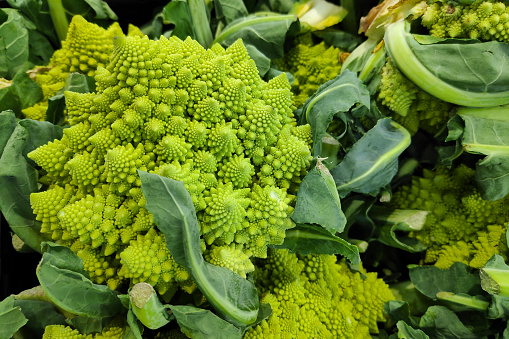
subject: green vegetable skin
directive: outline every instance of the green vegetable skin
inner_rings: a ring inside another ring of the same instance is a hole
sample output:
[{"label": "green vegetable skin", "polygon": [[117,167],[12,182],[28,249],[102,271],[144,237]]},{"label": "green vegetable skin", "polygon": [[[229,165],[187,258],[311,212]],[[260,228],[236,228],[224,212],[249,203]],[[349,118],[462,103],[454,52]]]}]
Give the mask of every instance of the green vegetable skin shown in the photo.
[{"label": "green vegetable skin", "polygon": [[[116,17],[102,1],[43,1],[42,7],[28,0],[1,15],[0,32],[9,33],[5,42],[18,41],[10,51],[0,42],[0,74],[13,82],[0,91],[0,106],[14,110],[0,114],[0,181],[4,183],[0,207],[18,238],[18,248],[43,248],[44,256],[36,272],[42,286],[0,302],[0,338],[146,338],[145,327],[157,331],[156,338],[367,338],[372,336],[410,338],[507,336],[509,332],[508,242],[509,160],[507,144],[509,91],[508,44],[509,7],[500,1],[385,1],[368,15],[358,3],[345,0],[335,16],[309,19],[301,10],[316,14],[331,5],[319,0],[295,4],[274,1],[248,6],[241,1],[172,1],[150,24],[141,28],[158,39],[151,40],[134,28],[125,37],[116,23],[105,30],[69,13],[70,3],[77,2],[77,11],[89,20],[93,12],[98,20]],[[338,23],[346,14],[349,27],[364,14],[360,29],[369,37],[342,66],[342,48],[357,40],[334,28],[321,30],[315,23]],[[34,53],[34,46],[63,37],[70,22],[67,38],[58,52]],[[53,67],[51,71],[42,69],[33,83],[25,73],[37,59]],[[296,14],[308,23],[295,40]],[[35,18],[38,12],[44,18],[54,17],[54,27]],[[50,122],[16,119],[21,113]],[[277,10],[281,13],[252,13],[253,8]],[[172,31],[163,32],[162,24],[173,23]],[[9,35],[19,25],[21,36]],[[282,74],[277,67],[296,74]]]}]

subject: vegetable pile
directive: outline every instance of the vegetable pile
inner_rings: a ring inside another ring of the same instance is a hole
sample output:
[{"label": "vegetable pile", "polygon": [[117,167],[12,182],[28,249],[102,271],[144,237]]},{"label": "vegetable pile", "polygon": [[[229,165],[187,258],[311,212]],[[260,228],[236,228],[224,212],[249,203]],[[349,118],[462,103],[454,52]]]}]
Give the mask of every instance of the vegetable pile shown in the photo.
[{"label": "vegetable pile", "polygon": [[509,89],[508,48],[509,2],[489,0],[440,0],[330,1],[170,1],[142,22],[122,21],[105,1],[7,0],[8,7],[0,9],[0,209],[12,234],[12,249],[38,258],[33,289],[8,291],[0,302],[0,338],[437,338],[500,338],[509,334],[508,198],[509,188]]}]

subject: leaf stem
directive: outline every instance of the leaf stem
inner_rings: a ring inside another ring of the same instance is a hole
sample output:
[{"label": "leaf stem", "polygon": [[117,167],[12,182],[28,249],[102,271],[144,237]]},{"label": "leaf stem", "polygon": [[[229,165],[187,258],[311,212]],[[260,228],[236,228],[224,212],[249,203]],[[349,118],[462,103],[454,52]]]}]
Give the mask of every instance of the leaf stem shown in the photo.
[{"label": "leaf stem", "polygon": [[66,12],[64,8],[61,0],[48,0],[48,4],[51,18],[52,18],[53,24],[60,42],[65,41],[67,33],[69,24],[69,20],[67,18]]}]

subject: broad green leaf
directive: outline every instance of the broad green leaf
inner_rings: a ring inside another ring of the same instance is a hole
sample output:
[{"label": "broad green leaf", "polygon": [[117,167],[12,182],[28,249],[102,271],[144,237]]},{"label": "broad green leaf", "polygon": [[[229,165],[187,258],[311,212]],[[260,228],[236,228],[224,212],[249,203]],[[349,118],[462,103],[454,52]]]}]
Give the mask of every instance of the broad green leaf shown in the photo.
[{"label": "broad green leaf", "polygon": [[389,55],[399,70],[415,84],[428,93],[442,100],[462,106],[481,107],[489,107],[509,103],[509,45],[505,43],[496,41],[474,43],[470,40],[444,39],[437,43],[420,44],[409,31],[411,23],[402,20],[388,26],[385,31],[384,42]]},{"label": "broad green leaf", "polygon": [[142,335],[144,328],[142,324],[139,321],[134,314],[132,310],[129,310],[127,314],[127,318],[128,328],[124,334],[122,339],[143,339]]},{"label": "broad green leaf", "polygon": [[238,339],[242,338],[242,331],[230,323],[220,318],[210,311],[190,306],[180,305],[171,305],[169,306],[181,329],[181,331],[191,338],[202,339],[238,338]]},{"label": "broad green leaf", "polygon": [[14,334],[16,332],[27,323],[27,320],[21,311],[19,307],[14,306],[14,295],[7,298],[0,302],[0,338],[11,338]]},{"label": "broad green leaf", "polygon": [[93,10],[95,13],[95,19],[100,19],[98,20],[105,19],[118,20],[117,16],[109,6],[106,1],[98,0],[84,0]]},{"label": "broad green leaf", "polygon": [[396,322],[402,321],[413,326],[418,326],[418,321],[411,314],[409,304],[407,301],[397,300],[390,300],[384,304],[384,311],[390,319]]},{"label": "broad green leaf", "polygon": [[18,117],[22,116],[21,109],[32,106],[43,98],[43,94],[41,89],[25,72],[21,72],[15,75],[10,86],[2,89],[0,89],[0,111],[10,109],[14,111]]},{"label": "broad green leaf", "polygon": [[113,291],[106,286],[92,283],[88,277],[88,273],[84,270],[82,260],[67,247],[51,243],[44,243],[45,251],[36,271],[37,276],[42,287],[50,299],[59,307],[71,313],[82,316],[97,318],[114,316],[120,313],[123,308],[117,293]]},{"label": "broad green leaf", "polygon": [[64,120],[65,98],[65,92],[67,91],[81,93],[89,93],[95,91],[95,82],[94,78],[81,74],[77,73],[70,73],[67,77],[66,82],[63,88],[58,91],[56,95],[48,99],[48,108],[46,114],[46,120],[54,124],[61,124]]},{"label": "broad green leaf", "polygon": [[30,30],[29,33],[29,47],[30,45],[29,61],[31,64],[38,65],[45,65],[49,64],[50,59],[54,52],[55,51],[50,42],[43,34],[38,31]]},{"label": "broad green leaf", "polygon": [[326,254],[330,255],[335,254],[340,254],[350,261],[354,266],[358,266],[360,263],[359,251],[357,247],[349,243],[345,240],[331,234],[326,230],[318,226],[306,224],[299,224],[293,228],[286,231],[286,235],[282,245],[276,245],[270,246],[276,248],[286,248],[293,252],[296,252],[303,255],[314,254]]},{"label": "broad green leaf", "polygon": [[[37,28],[37,32],[38,31],[44,34],[44,36],[48,37],[51,42],[56,45],[59,45],[59,42],[55,32],[51,18],[47,1],[33,0],[7,0],[10,6],[19,10],[33,22]],[[36,31],[31,30],[30,35]],[[42,51],[29,51],[32,52],[44,52]]]},{"label": "broad green leaf", "polygon": [[319,159],[315,168],[308,172],[299,187],[295,208],[291,218],[297,223],[302,223],[317,224],[323,227],[332,234],[343,231],[346,224],[346,218],[341,209],[341,205],[338,193],[333,179],[327,168],[323,165]]},{"label": "broad green leaf", "polygon": [[100,332],[112,321],[112,317],[95,318],[84,316],[78,316],[67,320],[68,324],[79,331],[80,333],[85,334],[90,334],[96,332]]},{"label": "broad green leaf", "polygon": [[224,17],[224,21],[228,24],[234,20],[248,15],[248,11],[243,1],[239,0],[215,0],[214,3],[214,8],[216,11],[216,16],[218,20],[222,20]]},{"label": "broad green leaf", "polygon": [[174,27],[171,34],[185,40],[188,36],[198,41],[203,46],[206,48],[210,47],[213,38],[210,28],[210,14],[208,9],[204,0],[190,0],[186,1],[180,0],[172,1],[165,6],[162,13],[162,19],[165,24],[174,24]]},{"label": "broad green leaf", "polygon": [[479,338],[479,334],[473,332],[465,326],[454,312],[443,306],[431,306],[421,318],[419,324],[422,330],[431,338],[446,338],[469,339]]},{"label": "broad green leaf", "polygon": [[427,247],[420,241],[412,237],[409,237],[405,235],[409,230],[408,225],[401,223],[391,224],[387,223],[379,227],[379,232],[377,240],[389,246],[402,249],[409,252],[413,253],[425,251]]},{"label": "broad green leaf", "polygon": [[415,265],[409,268],[409,272],[410,278],[412,282],[419,291],[431,299],[436,299],[436,294],[440,292],[465,293],[473,296],[484,294],[480,286],[481,281],[477,272],[472,271],[468,266],[460,262],[456,262],[449,269],[441,269],[434,266],[419,266]]},{"label": "broad green leaf", "polygon": [[[17,124],[8,139],[0,159],[0,209],[12,230],[29,246],[36,251],[40,251],[40,243],[46,239],[40,233],[40,223],[36,221],[30,205],[30,194],[38,191],[38,175],[36,169],[31,166],[23,155],[23,152],[28,152],[27,145],[32,137],[27,130],[21,124]],[[4,135],[12,130],[12,125],[7,124],[1,126],[0,134]],[[3,119],[7,115],[13,116],[13,112],[2,112],[0,115]]]},{"label": "broad green leaf", "polygon": [[398,321],[396,325],[396,326],[398,330],[397,336],[398,334],[398,338],[409,339],[429,339],[429,336],[425,334],[422,330],[418,329],[415,329],[403,321]]},{"label": "broad green leaf", "polygon": [[45,326],[50,325],[67,325],[64,316],[59,312],[58,312],[53,304],[49,302],[36,300],[16,300],[14,304],[15,306],[20,307],[23,314],[28,320],[27,324],[23,328],[24,331],[28,331],[35,338],[42,338]]},{"label": "broad green leaf", "polygon": [[284,43],[286,38],[287,32],[291,29],[293,24],[297,24],[297,17],[294,15],[285,15],[273,13],[259,13],[240,18],[233,21],[222,30],[212,43],[218,43],[224,46],[228,46],[234,43],[237,39],[241,38],[245,44],[253,45],[270,59],[282,58],[284,54]]},{"label": "broad green leaf", "polygon": [[17,123],[15,115],[12,111],[4,111],[0,113],[0,159],[2,155],[5,147],[15,128]]},{"label": "broad green leaf", "polygon": [[509,297],[506,297],[498,295],[494,295],[491,299],[491,302],[486,313],[486,317],[489,319],[500,319],[498,318],[507,319],[509,316]]},{"label": "broad green leaf", "polygon": [[142,191],[147,200],[146,207],[154,216],[154,220],[157,226],[163,233],[166,239],[166,245],[176,262],[185,267],[190,274],[200,290],[217,311],[229,321],[238,326],[243,327],[251,324],[256,321],[259,309],[259,301],[256,288],[253,284],[227,268],[215,266],[204,261],[201,248],[199,227],[193,203],[190,196],[182,182],[177,181],[154,174],[138,171],[142,184]]},{"label": "broad green leaf", "polygon": [[350,52],[354,50],[362,41],[362,40],[359,36],[353,35],[344,31],[331,28],[327,28],[323,30],[314,31],[312,35],[315,35],[324,41],[327,45],[336,47],[346,52]]},{"label": "broad green leaf", "polygon": [[254,46],[250,44],[245,44],[246,49],[250,57],[250,58],[254,60],[259,73],[260,77],[262,77],[269,71],[271,63],[271,60],[264,54]]},{"label": "broad green leaf", "polygon": [[5,53],[7,64],[7,74],[0,74],[1,77],[12,79],[17,72],[23,71],[28,69],[29,41],[28,29],[24,26],[22,17],[17,10],[6,8],[8,9],[0,9],[0,11],[4,11],[8,16],[7,20],[0,25],[0,36],[4,42],[0,47],[5,48],[4,55]]},{"label": "broad green leaf", "polygon": [[[509,194],[509,139],[508,135],[509,129],[509,119],[506,117],[509,112],[509,106],[480,109],[476,108],[462,108],[457,111],[464,123],[463,133],[461,135],[461,144],[464,150],[470,153],[486,155],[486,157],[476,165],[476,181],[479,187],[482,197],[486,200],[498,200]],[[456,128],[457,130],[452,137],[456,137],[460,135],[460,128]]]},{"label": "broad green leaf", "polygon": [[321,140],[325,136],[327,129],[335,116],[341,115],[357,105],[361,105],[370,108],[370,97],[367,89],[363,83],[358,79],[354,73],[346,71],[323,85],[309,98],[305,102],[300,113],[300,122],[303,124],[308,122],[311,126],[313,139],[313,155],[317,157],[322,157],[322,144]]},{"label": "broad green leaf", "polygon": [[355,192],[367,194],[377,193],[379,189],[389,184],[396,173],[398,169],[398,156],[410,145],[411,137],[407,130],[389,119],[380,119],[375,126],[370,130],[358,141],[352,146],[340,164],[331,171],[337,186],[338,192],[342,198],[351,192]]}]

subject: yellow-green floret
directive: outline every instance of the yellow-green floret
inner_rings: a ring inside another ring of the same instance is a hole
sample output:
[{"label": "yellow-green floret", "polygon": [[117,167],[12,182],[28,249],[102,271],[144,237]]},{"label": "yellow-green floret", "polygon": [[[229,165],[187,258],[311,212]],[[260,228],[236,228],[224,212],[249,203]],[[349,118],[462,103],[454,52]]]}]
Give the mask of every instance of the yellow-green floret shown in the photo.
[{"label": "yellow-green floret", "polygon": [[495,254],[499,254],[506,257],[507,253],[506,231],[509,220],[509,212],[506,207],[509,198],[505,198],[495,201],[486,201],[482,199],[476,188],[474,180],[475,171],[461,164],[451,171],[441,167],[433,171],[425,170],[422,177],[413,177],[411,183],[401,187],[395,192],[389,205],[394,208],[427,210],[429,214],[422,230],[411,233],[412,236],[421,241],[428,247],[423,259],[423,263],[434,264],[441,268],[448,268],[455,262],[462,262],[474,268],[482,268],[489,258]]},{"label": "yellow-green floret", "polygon": [[321,85],[337,76],[341,70],[340,54],[342,53],[340,49],[333,47],[329,47],[323,42],[318,44],[314,44],[311,38],[311,34],[305,34],[295,39],[295,46],[287,53],[283,59],[275,61],[276,64],[281,70],[291,72],[294,76],[295,80],[291,87],[292,91],[295,95],[295,105],[300,108],[304,103]]},{"label": "yellow-green floret", "polygon": [[[192,199],[200,226],[206,260],[231,269],[244,276],[253,270],[252,257],[266,257],[268,245],[283,243],[286,230],[295,226],[290,219],[298,186],[311,161],[310,146],[312,140],[309,126],[297,126],[293,114],[293,97],[285,73],[267,82],[261,79],[241,40],[226,49],[219,46],[206,50],[190,38],[183,41],[175,37],[154,41],[136,36],[115,38],[110,63],[96,70],[96,93],[65,92],[70,126],[62,137],[38,148],[27,155],[40,166],[41,182],[45,190],[31,195],[31,202],[37,218],[43,222],[42,232],[51,234],[54,240],[67,244],[84,259],[92,280],[118,288],[143,281],[150,283],[161,294],[168,295],[181,288],[192,292],[187,273],[177,267],[166,248],[163,235],[156,231],[152,214],[145,207],[138,170],[154,173],[183,182]],[[112,280],[112,272],[119,277]]]},{"label": "yellow-green floret", "polygon": [[478,0],[469,5],[456,5],[445,3],[445,1],[434,1],[428,7],[425,13],[422,17],[422,25],[429,29],[431,35],[441,38],[464,38],[479,39],[485,41],[495,41],[509,42],[509,8],[506,3],[502,1],[484,0]]},{"label": "yellow-green floret", "polygon": [[322,255],[312,255],[304,256],[293,254],[281,249],[269,249],[267,260],[260,260],[254,273],[255,281],[261,295],[261,302],[270,303],[273,315],[247,331],[244,338],[370,338],[370,333],[378,333],[378,322],[385,322],[383,304],[394,298],[388,286],[374,273],[368,273],[363,269],[359,272],[352,271],[344,261],[338,263],[336,256]]},{"label": "yellow-green floret", "polygon": [[77,330],[73,329],[69,326],[59,325],[49,325],[45,327],[45,330],[42,338],[45,339],[121,339],[126,331],[127,326],[125,318],[119,316],[112,319],[109,324],[104,327],[101,332],[97,332],[86,335],[81,333]]},{"label": "yellow-green floret", "polygon": [[419,128],[428,132],[433,133],[437,132],[446,122],[449,119],[453,105],[436,98],[423,91],[414,84],[399,71],[388,57],[382,71],[382,76],[378,91],[378,100],[390,110],[390,116],[397,122],[403,125],[411,134],[415,134]]}]

